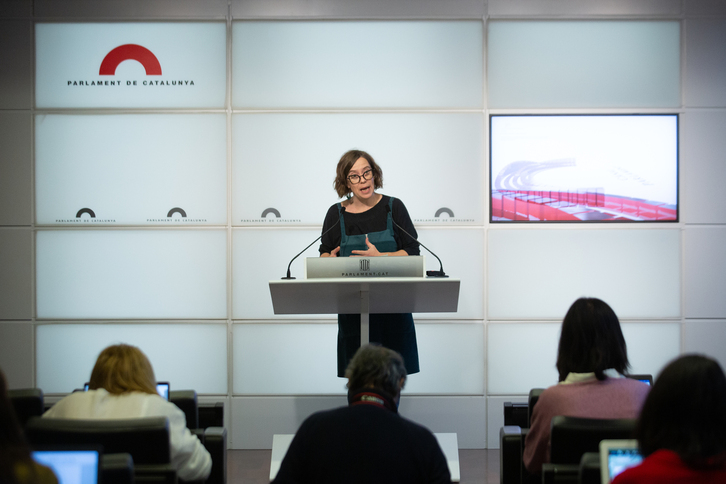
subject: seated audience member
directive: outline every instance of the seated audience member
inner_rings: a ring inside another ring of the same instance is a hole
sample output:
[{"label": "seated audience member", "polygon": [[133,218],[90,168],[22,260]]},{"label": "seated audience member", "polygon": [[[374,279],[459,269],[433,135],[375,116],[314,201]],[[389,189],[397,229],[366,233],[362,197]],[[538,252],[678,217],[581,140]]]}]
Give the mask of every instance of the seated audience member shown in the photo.
[{"label": "seated audience member", "polygon": [[31,457],[30,448],[27,443],[15,414],[12,404],[8,396],[7,386],[4,373],[0,369],[0,483],[15,484],[59,484],[52,470],[35,462]]},{"label": "seated audience member", "polygon": [[304,421],[295,436],[281,465],[274,483],[450,483],[450,476],[445,457],[434,435],[427,429],[398,415],[398,403],[406,378],[406,371],[402,357],[394,351],[381,346],[365,345],[357,351],[347,367],[348,406],[314,414]]},{"label": "seated audience member", "polygon": [[67,396],[50,408],[42,417],[54,418],[97,419],[118,419],[163,416],[168,418],[170,431],[171,464],[176,468],[178,478],[185,480],[198,480],[208,478],[211,470],[211,456],[196,436],[192,435],[186,426],[185,414],[177,406],[158,395],[156,391],[156,380],[153,369],[147,357],[137,347],[122,344],[108,347],[101,352],[92,371],[88,392],[75,392]]},{"label": "seated audience member", "polygon": [[726,376],[717,362],[707,357],[696,355],[687,355],[674,360],[659,375],[643,407],[635,433],[642,453],[645,458],[640,465],[627,470],[615,478],[613,484],[649,483],[668,484],[698,483],[703,484],[726,483]]},{"label": "seated audience member", "polygon": [[571,305],[563,321],[556,365],[559,375],[559,383],[544,390],[533,409],[530,429],[526,437],[523,458],[526,469],[533,474],[541,472],[542,464],[550,461],[550,426],[552,418],[559,415],[584,418],[614,419],[621,418],[637,418],[649,389],[647,384],[623,377],[629,366],[625,342],[617,316],[605,302],[595,298],[580,298]]}]

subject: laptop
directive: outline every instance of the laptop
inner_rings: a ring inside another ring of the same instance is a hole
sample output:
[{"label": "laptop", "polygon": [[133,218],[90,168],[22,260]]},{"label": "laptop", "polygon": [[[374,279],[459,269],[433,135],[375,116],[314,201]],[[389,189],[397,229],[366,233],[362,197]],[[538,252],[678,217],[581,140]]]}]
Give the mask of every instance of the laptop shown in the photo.
[{"label": "laptop", "polygon": [[[157,393],[167,401],[169,400],[169,392],[170,386],[169,382],[157,382],[156,387]],[[90,385],[88,382],[84,384],[84,391],[89,391]]]},{"label": "laptop", "polygon": [[632,439],[628,440],[602,440],[600,443],[600,458],[601,480],[601,484],[610,484],[617,475],[629,468],[637,465],[641,463],[643,459],[639,449],[637,440]]},{"label": "laptop", "polygon": [[47,447],[43,446],[30,451],[32,458],[40,464],[50,468],[57,477],[59,484],[100,484],[100,463],[102,451],[100,446],[59,446]]}]

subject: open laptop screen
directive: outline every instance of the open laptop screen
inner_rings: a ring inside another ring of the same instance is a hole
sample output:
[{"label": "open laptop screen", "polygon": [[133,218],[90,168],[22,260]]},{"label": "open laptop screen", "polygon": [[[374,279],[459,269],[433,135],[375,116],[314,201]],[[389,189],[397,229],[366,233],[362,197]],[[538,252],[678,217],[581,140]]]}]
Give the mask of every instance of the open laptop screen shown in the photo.
[{"label": "open laptop screen", "polygon": [[[169,401],[169,392],[170,386],[169,382],[157,382],[156,387],[157,393],[165,399],[165,400]],[[84,383],[84,391],[89,391],[89,383]]]},{"label": "open laptop screen", "polygon": [[601,472],[601,480],[602,484],[609,484],[619,474],[629,468],[637,465],[641,463],[643,458],[639,450],[637,440],[602,440],[600,444]]},{"label": "open laptop screen", "polygon": [[35,461],[52,469],[60,484],[97,484],[99,481],[100,451],[91,449],[49,449],[45,450],[32,450],[32,456]]}]

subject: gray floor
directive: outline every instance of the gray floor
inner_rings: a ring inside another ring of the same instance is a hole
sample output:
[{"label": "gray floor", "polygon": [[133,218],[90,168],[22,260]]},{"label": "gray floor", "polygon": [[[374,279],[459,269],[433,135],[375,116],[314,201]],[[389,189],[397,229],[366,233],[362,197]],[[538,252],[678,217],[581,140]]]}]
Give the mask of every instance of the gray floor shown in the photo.
[{"label": "gray floor", "polygon": [[[271,450],[228,450],[228,484],[269,484]],[[499,450],[475,449],[464,449],[459,451],[461,480],[461,484],[499,484]]]}]

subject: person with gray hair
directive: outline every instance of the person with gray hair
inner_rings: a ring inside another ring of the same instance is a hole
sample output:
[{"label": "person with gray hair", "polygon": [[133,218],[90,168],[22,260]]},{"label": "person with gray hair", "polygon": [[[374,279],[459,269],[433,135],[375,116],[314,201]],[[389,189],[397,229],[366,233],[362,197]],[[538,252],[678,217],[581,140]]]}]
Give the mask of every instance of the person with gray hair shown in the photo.
[{"label": "person with gray hair", "polygon": [[282,462],[274,483],[384,483],[451,483],[450,473],[443,453],[434,435],[426,428],[398,415],[398,405],[407,375],[403,359],[397,352],[384,347],[370,344],[362,347],[356,352],[346,370],[349,406],[316,413],[305,420],[298,430]]}]

